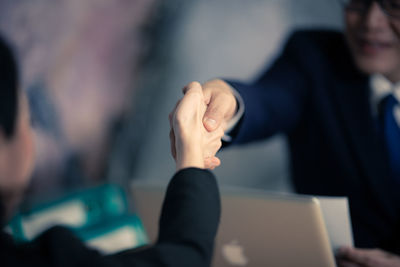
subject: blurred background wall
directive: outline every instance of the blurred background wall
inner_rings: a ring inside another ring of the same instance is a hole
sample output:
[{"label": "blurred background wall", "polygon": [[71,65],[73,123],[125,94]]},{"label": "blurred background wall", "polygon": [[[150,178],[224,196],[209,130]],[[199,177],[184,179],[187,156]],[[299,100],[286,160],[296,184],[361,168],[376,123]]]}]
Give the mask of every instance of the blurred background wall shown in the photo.
[{"label": "blurred background wall", "polygon": [[28,93],[36,143],[36,167],[30,190],[32,194],[41,195],[45,192],[59,192],[104,181],[109,159],[115,140],[115,128],[131,108],[138,90],[136,85],[140,75],[140,71],[149,52],[152,39],[151,25],[155,22],[160,0],[137,0],[133,1],[119,0],[112,1],[100,0],[23,0],[19,1],[3,0],[0,4],[0,30],[13,45],[19,61],[21,77],[21,87]]},{"label": "blurred background wall", "polygon": [[[250,81],[269,65],[279,52],[288,34],[296,28],[309,28],[318,27],[342,29],[342,16],[339,1],[331,0],[254,0],[250,1],[236,0],[203,0],[201,1],[188,1],[180,11],[174,26],[169,29],[165,45],[169,48],[165,52],[168,56],[168,76],[157,87],[160,92],[162,101],[157,102],[157,108],[150,120],[151,124],[137,168],[133,176],[137,179],[168,179],[168,174],[173,173],[174,167],[172,159],[169,155],[168,132],[168,114],[181,94],[181,88],[187,83],[193,80],[203,82],[214,77],[227,77]],[[291,190],[288,174],[287,148],[283,137],[278,136],[266,141],[227,149],[219,153],[223,165],[215,170],[221,185],[241,186],[283,191]]]},{"label": "blurred background wall", "polygon": [[[0,31],[14,44],[22,70],[22,86],[29,94],[37,142],[37,166],[30,192],[62,191],[67,188],[107,181],[128,183],[132,180],[143,180],[166,183],[174,172],[174,163],[169,151],[169,130],[168,115],[181,95],[181,88],[193,79],[202,82],[215,77],[227,77],[251,81],[276,57],[289,33],[296,28],[328,27],[340,29],[343,25],[339,0],[200,0],[117,0],[113,1],[99,0],[2,0],[0,4]],[[286,145],[283,137],[278,136],[266,141],[224,150],[219,155],[223,164],[215,171],[222,185],[244,186],[284,191],[290,190]]]}]

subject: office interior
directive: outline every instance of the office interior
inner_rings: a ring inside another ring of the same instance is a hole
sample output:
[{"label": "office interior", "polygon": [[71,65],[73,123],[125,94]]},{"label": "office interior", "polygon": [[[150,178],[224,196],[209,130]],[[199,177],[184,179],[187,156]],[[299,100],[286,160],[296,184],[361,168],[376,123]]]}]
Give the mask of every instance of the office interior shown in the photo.
[{"label": "office interior", "polygon": [[[140,182],[165,186],[175,171],[174,161],[170,154],[168,114],[182,95],[181,87],[193,80],[204,82],[211,78],[219,77],[252,80],[276,57],[289,33],[297,28],[343,28],[340,1],[322,0],[256,0],[252,1],[234,0],[141,0],[137,1],[59,0],[2,0],[0,4],[0,31],[14,46],[21,69],[22,88],[28,92],[37,147],[36,168],[25,205],[28,210],[35,202],[50,201],[71,191],[111,183],[122,185],[128,192],[132,183]],[[234,187],[284,192],[292,192],[289,174],[287,148],[284,137],[278,135],[269,140],[223,150],[218,155],[223,163],[214,171],[221,187]]]}]

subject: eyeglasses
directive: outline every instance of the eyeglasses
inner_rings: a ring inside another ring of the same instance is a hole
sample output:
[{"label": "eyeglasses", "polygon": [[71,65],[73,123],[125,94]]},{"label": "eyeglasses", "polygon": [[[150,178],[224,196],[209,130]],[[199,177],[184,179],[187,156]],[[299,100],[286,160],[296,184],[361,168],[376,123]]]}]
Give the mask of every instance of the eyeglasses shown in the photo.
[{"label": "eyeglasses", "polygon": [[363,13],[366,12],[374,1],[378,3],[382,10],[389,16],[395,18],[400,18],[400,0],[340,0],[340,1],[347,10],[352,11]]}]

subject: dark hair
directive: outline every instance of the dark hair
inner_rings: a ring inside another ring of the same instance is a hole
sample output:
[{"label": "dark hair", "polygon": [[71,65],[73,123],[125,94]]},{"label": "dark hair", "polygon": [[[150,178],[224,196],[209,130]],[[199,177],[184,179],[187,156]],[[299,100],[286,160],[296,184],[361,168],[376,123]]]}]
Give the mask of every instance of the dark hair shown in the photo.
[{"label": "dark hair", "polygon": [[13,137],[17,114],[18,96],[18,74],[16,62],[12,51],[10,47],[6,41],[0,36],[0,130],[4,133],[7,138]]}]

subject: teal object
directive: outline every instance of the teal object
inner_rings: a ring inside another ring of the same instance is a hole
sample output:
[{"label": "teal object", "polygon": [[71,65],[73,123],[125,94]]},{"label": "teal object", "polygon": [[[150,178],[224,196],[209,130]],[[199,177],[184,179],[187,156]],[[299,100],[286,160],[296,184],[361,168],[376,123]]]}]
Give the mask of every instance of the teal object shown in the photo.
[{"label": "teal object", "polygon": [[27,211],[20,212],[11,220],[8,226],[14,238],[18,242],[22,242],[31,240],[44,230],[55,225],[62,225],[74,229],[88,229],[92,226],[102,224],[106,224],[120,216],[125,216],[128,212],[128,205],[126,196],[122,188],[114,184],[105,184],[100,186],[68,194],[53,201],[36,205]]},{"label": "teal object", "polygon": [[89,227],[79,229],[75,229],[75,233],[89,246],[98,250],[105,254],[114,253],[122,250],[135,248],[140,246],[147,245],[149,241],[141,221],[136,215],[124,215],[126,216],[121,216],[112,220]]}]

